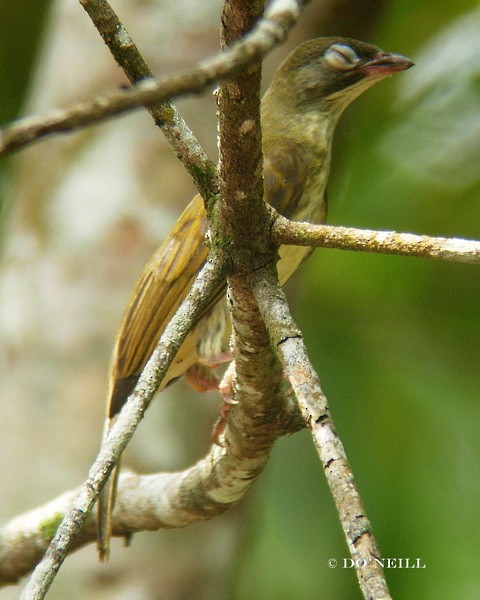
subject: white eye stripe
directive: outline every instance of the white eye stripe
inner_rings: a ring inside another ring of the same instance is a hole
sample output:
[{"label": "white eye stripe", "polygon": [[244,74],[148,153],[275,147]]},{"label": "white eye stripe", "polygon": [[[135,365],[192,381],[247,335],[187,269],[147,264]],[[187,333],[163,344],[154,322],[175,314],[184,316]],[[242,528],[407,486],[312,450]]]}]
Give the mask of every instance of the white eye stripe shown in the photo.
[{"label": "white eye stripe", "polygon": [[349,70],[354,68],[361,60],[351,47],[343,44],[332,44],[326,51],[324,54],[325,59],[331,67],[340,70]]}]

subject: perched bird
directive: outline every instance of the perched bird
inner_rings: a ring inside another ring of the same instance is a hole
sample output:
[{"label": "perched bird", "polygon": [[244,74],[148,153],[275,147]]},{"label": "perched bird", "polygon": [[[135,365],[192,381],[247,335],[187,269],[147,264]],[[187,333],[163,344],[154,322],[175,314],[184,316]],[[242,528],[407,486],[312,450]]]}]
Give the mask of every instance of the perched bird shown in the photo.
[{"label": "perched bird", "polygon": [[[403,55],[387,53],[372,45],[347,38],[331,37],[308,40],[290,54],[277,71],[261,105],[263,139],[265,200],[284,216],[293,220],[320,223],[325,222],[327,208],[325,191],[330,168],[332,138],[338,119],[346,107],[365,90],[385,77],[409,68],[413,63]],[[106,433],[128,398],[167,324],[188,292],[208,253],[204,240],[207,229],[206,215],[201,197],[197,195],[183,213],[169,236],[147,264],[129,299],[116,340],[111,365],[107,412]],[[219,363],[227,352],[230,329],[223,287],[217,291],[210,306],[187,336],[162,383],[161,389],[185,373],[194,387],[206,389],[212,382],[198,365],[210,367]],[[99,553],[103,560],[109,555],[110,517],[114,499],[115,480],[114,475],[99,500]],[[289,246],[280,248],[279,281],[284,284],[311,252],[310,248]]]}]

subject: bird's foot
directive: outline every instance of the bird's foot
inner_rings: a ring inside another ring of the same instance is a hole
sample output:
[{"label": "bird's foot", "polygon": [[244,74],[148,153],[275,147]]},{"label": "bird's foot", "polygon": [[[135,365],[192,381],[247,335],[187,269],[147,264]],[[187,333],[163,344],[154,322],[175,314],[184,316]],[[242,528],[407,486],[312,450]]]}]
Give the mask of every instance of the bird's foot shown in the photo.
[{"label": "bird's foot", "polygon": [[195,364],[187,370],[186,375],[187,381],[191,387],[200,392],[216,390],[220,388],[220,384],[217,377],[211,370],[221,365],[232,360],[232,355],[227,352],[223,352],[208,359],[202,358],[201,362]]},{"label": "bird's foot", "polygon": [[211,369],[203,365],[195,364],[187,370],[185,377],[190,386],[197,391],[201,392],[205,392],[219,389],[219,381]]},{"label": "bird's foot", "polygon": [[239,402],[234,399],[233,392],[233,381],[235,373],[235,363],[231,362],[218,386],[223,401],[219,408],[219,413],[220,415],[215,424],[212,433],[212,442],[220,447],[224,447],[225,443],[221,437],[225,431],[231,409]]}]

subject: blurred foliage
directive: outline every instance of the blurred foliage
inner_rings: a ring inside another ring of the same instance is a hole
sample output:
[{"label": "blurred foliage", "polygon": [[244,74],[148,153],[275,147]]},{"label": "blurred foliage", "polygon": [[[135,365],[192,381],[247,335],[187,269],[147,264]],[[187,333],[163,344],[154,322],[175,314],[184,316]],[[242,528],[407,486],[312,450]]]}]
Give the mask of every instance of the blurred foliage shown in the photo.
[{"label": "blurred foliage", "polygon": [[48,6],[50,4],[49,0],[26,0],[20,3],[13,0],[0,0],[0,124],[4,124],[14,118],[19,114],[25,93],[28,87],[29,77],[34,67],[34,56],[39,44]]},{"label": "blurred foliage", "polygon": [[[479,504],[480,420],[479,334],[480,326],[478,266],[324,250],[316,252],[295,282],[294,313],[302,329],[357,478],[383,557],[421,559],[426,569],[388,569],[387,576],[394,598],[477,599],[480,577],[476,562],[480,549],[476,510]],[[338,133],[330,197],[330,223],[439,235],[480,238],[480,14],[475,1],[453,0],[434,3],[415,0],[388,2],[372,41],[387,49],[404,53],[416,60],[416,68],[372,89],[349,110]],[[255,598],[352,600],[360,597],[353,570],[340,567],[348,553],[325,481],[306,433],[278,442],[268,467],[249,499],[249,514],[240,555],[232,569],[233,596],[239,600]],[[0,39],[0,114],[3,121],[13,117],[22,98],[47,1],[19,4],[3,0]],[[336,557],[340,566],[329,570],[327,559]]]},{"label": "blurred foliage", "polygon": [[[0,127],[12,120],[19,115],[28,87],[29,78],[34,68],[35,53],[38,48],[48,7],[50,3],[49,0],[26,0],[20,3],[13,0],[0,0]],[[4,205],[5,161],[0,161],[0,215]],[[3,228],[3,223],[0,223],[0,232]]]}]

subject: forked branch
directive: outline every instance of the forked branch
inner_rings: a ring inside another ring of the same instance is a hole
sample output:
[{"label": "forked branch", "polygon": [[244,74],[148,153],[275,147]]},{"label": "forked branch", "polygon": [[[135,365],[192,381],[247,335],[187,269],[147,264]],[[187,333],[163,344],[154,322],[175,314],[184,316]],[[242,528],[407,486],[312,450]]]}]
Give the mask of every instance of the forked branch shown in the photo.
[{"label": "forked branch", "polygon": [[[30,599],[44,598],[74,539],[81,529],[100,491],[134,432],[185,336],[196,321],[224,276],[224,263],[215,256],[206,265],[197,279],[190,293],[166,329],[145,368],[134,391],[111,430],[90,472],[87,480],[74,500],[73,505],[59,527],[43,558],[35,570],[21,597]],[[298,4],[290,0],[274,0],[265,18],[260,19],[252,30],[239,42],[215,57],[200,64],[196,70],[186,75],[163,80],[163,87],[148,81],[139,85],[137,89],[80,105],[63,114],[58,113],[49,119],[31,120],[3,132],[4,151],[18,147],[47,134],[92,123],[142,104],[150,105],[164,101],[177,93],[199,92],[215,81],[230,76],[252,61],[260,59],[269,49],[282,40],[294,22],[298,12]],[[249,486],[267,460],[269,448],[265,443],[256,456],[247,453],[248,468],[242,467],[237,486],[219,486],[218,473],[214,473],[212,480],[214,484],[206,498],[221,506],[237,499],[243,489]],[[225,468],[220,456],[231,458],[231,454],[214,447],[214,457],[208,457],[203,464],[210,468],[214,465]],[[186,496],[192,498],[192,482],[187,475]],[[200,480],[200,489],[205,495],[205,481]],[[272,430],[272,443],[277,433]]]}]

